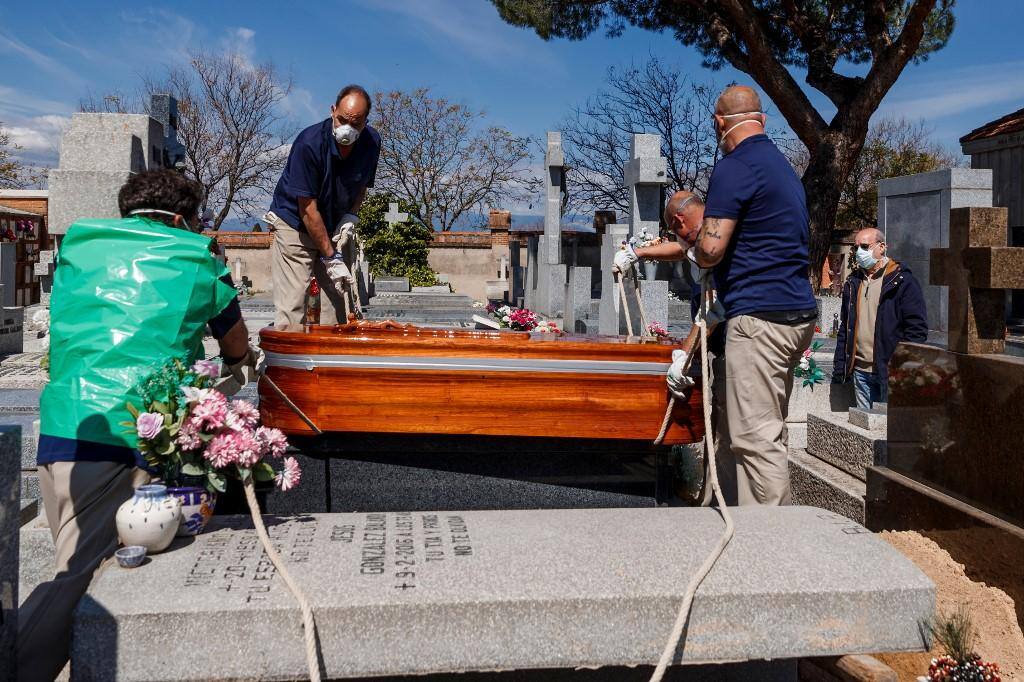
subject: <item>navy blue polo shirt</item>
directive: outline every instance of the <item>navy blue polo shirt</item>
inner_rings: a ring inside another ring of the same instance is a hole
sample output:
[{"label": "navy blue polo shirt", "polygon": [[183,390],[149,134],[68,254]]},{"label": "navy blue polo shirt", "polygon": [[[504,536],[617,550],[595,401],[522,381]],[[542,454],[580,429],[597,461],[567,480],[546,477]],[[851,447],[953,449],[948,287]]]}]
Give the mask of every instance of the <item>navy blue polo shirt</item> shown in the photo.
[{"label": "navy blue polo shirt", "polygon": [[270,210],[285,222],[300,231],[307,232],[299,215],[298,197],[314,197],[329,235],[336,231],[343,215],[350,212],[357,197],[364,188],[373,187],[381,146],[380,134],[368,124],[360,134],[347,158],[342,159],[333,136],[332,118],[303,129],[293,142],[285,168],[276,186]]},{"label": "navy blue polo shirt", "polygon": [[710,179],[704,217],[735,219],[737,224],[724,257],[715,269],[715,278],[727,318],[754,313],[813,310],[817,307],[809,280],[809,218],[803,185],[787,159],[766,135],[760,134],[745,139],[715,165]]}]

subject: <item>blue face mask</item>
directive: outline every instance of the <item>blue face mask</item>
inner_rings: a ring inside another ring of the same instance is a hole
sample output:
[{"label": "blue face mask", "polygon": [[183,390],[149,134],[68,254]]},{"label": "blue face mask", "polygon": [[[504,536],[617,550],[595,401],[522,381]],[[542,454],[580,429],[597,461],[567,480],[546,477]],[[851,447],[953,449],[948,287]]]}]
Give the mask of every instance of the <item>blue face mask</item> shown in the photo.
[{"label": "blue face mask", "polygon": [[878,263],[878,259],[873,256],[870,249],[865,249],[858,247],[855,256],[858,265],[863,269],[867,270],[872,268]]}]

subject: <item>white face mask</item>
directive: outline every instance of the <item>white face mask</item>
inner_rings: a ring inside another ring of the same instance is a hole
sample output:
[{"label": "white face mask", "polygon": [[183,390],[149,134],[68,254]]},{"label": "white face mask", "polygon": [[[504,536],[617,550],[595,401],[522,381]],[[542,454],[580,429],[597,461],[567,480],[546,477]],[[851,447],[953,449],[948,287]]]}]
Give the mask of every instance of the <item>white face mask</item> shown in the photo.
[{"label": "white face mask", "polygon": [[[725,143],[730,133],[740,126],[750,123],[755,123],[763,127],[764,125],[761,120],[749,119],[740,122],[727,129],[725,133],[721,135],[718,141],[718,146],[721,148]],[[723,115],[720,117],[727,119],[742,116],[746,116],[756,114],[764,115],[763,112],[755,111],[751,111],[749,112],[745,112]]]},{"label": "white face mask", "polygon": [[[180,217],[179,214],[164,210],[158,209],[146,209],[136,209],[129,212],[128,216],[134,216],[142,214],[159,214],[168,216],[174,218]],[[202,225],[197,226],[193,226],[183,219],[183,221],[188,229],[193,232],[202,232]]]},{"label": "white face mask", "polygon": [[337,143],[343,146],[350,146],[356,141],[361,131],[348,124],[344,124],[334,128],[333,131],[334,137]]}]

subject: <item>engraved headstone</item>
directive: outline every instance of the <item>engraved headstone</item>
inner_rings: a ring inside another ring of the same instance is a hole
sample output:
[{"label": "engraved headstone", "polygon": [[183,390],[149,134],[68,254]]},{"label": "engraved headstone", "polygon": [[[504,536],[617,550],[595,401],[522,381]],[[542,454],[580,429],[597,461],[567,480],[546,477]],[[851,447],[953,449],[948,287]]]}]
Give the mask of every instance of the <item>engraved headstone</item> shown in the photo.
[{"label": "engraved headstone", "polygon": [[[659,658],[687,583],[723,531],[718,512],[700,508],[412,512],[310,515],[268,519],[271,538],[315,612],[325,679],[492,670],[592,667],[652,663]],[[736,536],[697,592],[679,660],[689,663],[836,655],[867,651],[923,650],[926,646],[920,624],[932,616],[935,594],[932,582],[892,547],[856,523],[811,507],[747,507],[734,509]],[[206,532],[155,556],[140,569],[108,568],[96,578],[75,614],[71,665],[81,679],[150,680],[155,669],[168,680],[295,679],[306,673],[300,609],[264,554],[247,517],[215,517]]]}]

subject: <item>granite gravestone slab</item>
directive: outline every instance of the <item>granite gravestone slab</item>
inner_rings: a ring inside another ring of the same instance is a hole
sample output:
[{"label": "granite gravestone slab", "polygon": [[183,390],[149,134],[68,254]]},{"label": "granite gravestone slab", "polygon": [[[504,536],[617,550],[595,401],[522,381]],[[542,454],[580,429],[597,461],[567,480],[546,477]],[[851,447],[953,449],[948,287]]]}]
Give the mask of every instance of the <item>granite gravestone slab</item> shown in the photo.
[{"label": "granite gravestone slab", "polygon": [[76,113],[62,138],[59,167],[49,172],[49,233],[57,235],[65,234],[72,223],[83,217],[104,218],[120,217],[117,205],[117,193],[131,175],[147,169],[163,167],[165,134],[163,125],[153,117],[141,114]]},{"label": "granite gravestone slab", "polygon": [[[330,514],[269,520],[270,531],[289,568],[312,601],[327,678],[525,668],[564,668],[649,664],[657,660],[674,621],[685,584],[722,533],[722,519],[713,509],[673,509]],[[934,586],[914,565],[863,527],[824,511],[805,507],[735,508],[736,536],[696,596],[681,661],[691,663],[924,649],[920,623],[934,611]],[[299,609],[263,553],[246,517],[220,517],[190,543],[179,543],[136,570],[108,567],[95,581],[75,614],[71,665],[81,679],[149,680],[156,669],[167,679],[296,679],[306,672]]]},{"label": "granite gravestone slab", "polygon": [[878,227],[885,233],[890,255],[909,267],[922,286],[927,307],[929,328],[941,331],[948,331],[948,295],[940,286],[930,285],[930,249],[948,247],[950,209],[962,207],[992,207],[992,170],[953,168],[933,172],[881,180],[878,185]]},{"label": "granite gravestone slab", "polygon": [[0,679],[8,680],[16,677],[16,664],[15,647],[16,643],[19,572],[19,531],[21,520],[20,472],[21,468],[21,428],[17,426],[0,426]]}]

